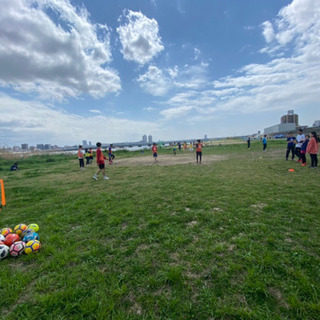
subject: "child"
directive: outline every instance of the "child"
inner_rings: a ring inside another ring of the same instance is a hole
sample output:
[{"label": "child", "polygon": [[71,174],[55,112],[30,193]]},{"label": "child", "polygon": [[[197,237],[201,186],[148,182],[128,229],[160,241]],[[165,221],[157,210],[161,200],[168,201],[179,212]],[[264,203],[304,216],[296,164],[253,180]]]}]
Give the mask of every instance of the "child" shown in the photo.
[{"label": "child", "polygon": [[113,144],[111,144],[108,150],[109,164],[112,164],[113,160],[115,157],[112,153],[112,150]]},{"label": "child", "polygon": [[18,167],[18,163],[16,162],[11,166],[10,171],[15,171],[20,170]]},{"label": "child", "polygon": [[202,145],[200,140],[197,140],[196,149],[196,160],[198,164],[198,159],[201,165],[202,155]]},{"label": "child", "polygon": [[80,167],[81,170],[85,170],[84,165],[84,155],[82,149],[82,145],[79,145],[78,154],[79,163]]},{"label": "child", "polygon": [[286,160],[288,160],[288,157],[291,151],[292,154],[292,160],[294,160],[294,153],[295,145],[294,141],[297,139],[294,137],[292,131],[291,133],[290,131],[289,136],[287,139],[287,145],[286,156]]},{"label": "child", "polygon": [[309,140],[309,135],[305,135],[305,139],[301,146],[300,154],[301,156],[302,166],[306,166],[307,165],[306,160],[306,151]]},{"label": "child", "polygon": [[86,161],[86,165],[87,167],[90,163],[90,153],[87,148],[86,150],[85,148],[85,155]]},{"label": "child", "polygon": [[154,161],[157,161],[157,147],[156,143],[153,143],[152,149]]},{"label": "child", "polygon": [[317,168],[318,161],[317,154],[319,150],[319,139],[315,131],[314,131],[312,132],[311,133],[311,137],[308,144],[306,151],[310,154],[311,160],[311,164],[310,168]]},{"label": "child", "polygon": [[267,141],[266,136],[265,134],[262,141],[263,143],[263,151],[266,151],[267,145]]},{"label": "child", "polygon": [[176,156],[176,147],[174,147],[173,150],[174,155]]},{"label": "child", "polygon": [[110,179],[106,176],[105,171],[105,161],[103,161],[107,158],[103,155],[101,148],[101,143],[99,142],[98,141],[96,145],[97,147],[96,156],[97,160],[97,164],[99,168],[97,172],[93,177],[93,179],[98,180],[97,175],[101,172],[103,173],[105,181],[106,180]]},{"label": "child", "polygon": [[91,148],[90,147],[89,152],[90,155],[89,164],[92,164],[93,160],[93,152]]}]

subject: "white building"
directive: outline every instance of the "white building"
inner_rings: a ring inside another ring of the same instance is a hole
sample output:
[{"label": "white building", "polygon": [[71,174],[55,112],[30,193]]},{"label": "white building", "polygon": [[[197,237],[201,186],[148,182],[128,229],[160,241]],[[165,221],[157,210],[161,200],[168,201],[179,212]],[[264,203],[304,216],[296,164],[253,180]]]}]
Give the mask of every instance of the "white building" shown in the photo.
[{"label": "white building", "polygon": [[320,127],[320,120],[316,120],[313,124],[313,127]]},{"label": "white building", "polygon": [[268,127],[264,129],[264,134],[273,134],[281,132],[285,132],[294,131],[296,130],[296,123],[280,123],[282,124],[273,125],[275,126]]}]

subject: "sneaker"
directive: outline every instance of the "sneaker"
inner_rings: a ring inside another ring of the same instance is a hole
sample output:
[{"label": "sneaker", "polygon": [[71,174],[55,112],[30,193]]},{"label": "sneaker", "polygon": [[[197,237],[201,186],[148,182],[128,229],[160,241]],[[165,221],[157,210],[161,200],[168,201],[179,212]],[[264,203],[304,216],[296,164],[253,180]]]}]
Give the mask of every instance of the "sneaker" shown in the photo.
[{"label": "sneaker", "polygon": [[104,180],[108,180],[110,179],[106,176],[104,176]]},{"label": "sneaker", "polygon": [[94,180],[98,180],[97,176],[95,174],[93,177]]},{"label": "sneaker", "polygon": [[307,163],[303,163],[300,165],[305,166],[307,165]]}]

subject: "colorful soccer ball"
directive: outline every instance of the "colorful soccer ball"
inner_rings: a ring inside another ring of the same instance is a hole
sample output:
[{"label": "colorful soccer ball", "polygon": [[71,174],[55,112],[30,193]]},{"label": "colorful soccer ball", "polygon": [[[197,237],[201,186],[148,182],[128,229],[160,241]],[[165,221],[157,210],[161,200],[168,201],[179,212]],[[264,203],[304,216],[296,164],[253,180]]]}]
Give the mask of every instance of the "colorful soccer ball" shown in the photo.
[{"label": "colorful soccer ball", "polygon": [[32,229],[27,227],[28,228],[24,230],[21,234],[21,238],[24,238],[25,235],[31,233],[36,232]]},{"label": "colorful soccer ball", "polygon": [[40,238],[38,234],[39,233],[34,232],[33,233],[29,233],[25,235],[22,241],[25,243],[26,243],[32,240],[39,240]]},{"label": "colorful soccer ball", "polygon": [[3,259],[8,255],[9,251],[9,247],[5,245],[0,245],[0,259]]},{"label": "colorful soccer ball", "polygon": [[39,252],[39,251],[41,247],[41,243],[37,240],[32,240],[27,243],[26,244],[25,249],[25,253],[28,254],[35,253]]},{"label": "colorful soccer ball", "polygon": [[38,225],[33,223],[34,224],[30,224],[26,227],[29,229],[33,229],[36,233],[37,231],[38,233],[39,227]]},{"label": "colorful soccer ball", "polygon": [[2,235],[6,237],[9,233],[12,233],[12,229],[8,228],[3,228],[3,230],[2,228],[0,232],[1,234]]},{"label": "colorful soccer ball", "polygon": [[13,243],[20,240],[20,239],[19,235],[12,233],[13,234],[8,234],[5,239],[4,243],[5,245],[10,247]]},{"label": "colorful soccer ball", "polygon": [[25,243],[22,241],[18,241],[14,243],[10,246],[10,247],[9,251],[11,256],[16,257],[23,253],[25,249]]},{"label": "colorful soccer ball", "polygon": [[0,241],[4,241],[5,239],[5,235],[4,237],[1,233],[0,236]]},{"label": "colorful soccer ball", "polygon": [[16,234],[21,235],[22,232],[26,229],[27,229],[27,225],[23,224],[18,224],[20,225],[15,226],[14,231]]}]

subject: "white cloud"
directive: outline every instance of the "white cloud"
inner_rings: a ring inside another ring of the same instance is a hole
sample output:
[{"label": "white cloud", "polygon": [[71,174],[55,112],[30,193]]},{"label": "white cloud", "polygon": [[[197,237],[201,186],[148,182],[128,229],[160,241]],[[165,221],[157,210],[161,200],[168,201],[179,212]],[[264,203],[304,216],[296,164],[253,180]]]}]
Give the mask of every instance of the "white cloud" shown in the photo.
[{"label": "white cloud", "polygon": [[150,66],[149,65],[148,70],[145,74],[139,76],[137,80],[140,84],[140,85],[146,92],[155,96],[162,96],[166,95],[169,90],[171,86],[171,80],[169,76],[164,75],[164,72],[155,66]]},{"label": "white cloud", "polygon": [[120,26],[117,29],[122,46],[122,53],[125,60],[134,61],[142,65],[143,65],[150,61],[165,48],[162,44],[157,21],[153,19],[148,18],[140,12],[135,12],[127,9],[119,20],[120,23],[123,18],[127,23]]},{"label": "white cloud", "polygon": [[144,109],[143,107],[143,111],[151,112],[157,109],[153,107],[145,107]]},{"label": "white cloud", "polygon": [[171,108],[167,109],[160,112],[161,115],[167,120],[173,119],[174,118],[178,118],[185,117],[187,113],[193,109],[195,109],[191,106],[179,106],[181,107]]},{"label": "white cloud", "polygon": [[268,43],[272,42],[275,37],[274,30],[272,25],[270,21],[266,21],[262,24],[263,30],[263,34],[265,38],[267,43]]},{"label": "white cloud", "polygon": [[[198,65],[200,72],[193,72],[196,68],[186,69],[185,77],[186,81],[181,81],[181,72],[179,72],[175,85],[179,88],[179,82],[183,84],[184,91],[179,92],[162,104],[171,106],[161,112],[165,119],[184,116],[186,120],[195,120],[194,114],[189,111],[196,110],[198,114],[242,114],[264,112],[270,110],[287,110],[296,108],[305,109],[317,106],[320,100],[320,80],[319,76],[320,72],[320,7],[318,1],[304,0],[294,0],[291,4],[285,7],[280,11],[274,24],[268,22],[264,22],[264,35],[268,44],[266,52],[276,52],[282,58],[275,58],[264,64],[252,64],[244,66],[234,75],[230,75],[211,84],[206,78],[205,68],[201,69]],[[197,74],[193,80],[199,79],[198,83],[192,80],[192,74]],[[204,119],[200,115],[199,119]]]},{"label": "white cloud", "polygon": [[157,67],[153,65],[148,67],[148,71],[145,73],[139,76],[137,80],[140,84],[140,85],[146,92],[155,96],[165,96],[171,90],[197,89],[202,88],[208,83],[208,79],[207,70],[208,64],[202,63],[195,65],[191,66],[187,65],[180,69],[176,65],[174,68],[170,68],[162,70]]},{"label": "white cloud", "polygon": [[6,9],[0,11],[0,85],[4,87],[11,87],[18,91],[26,93],[35,93],[44,98],[50,98],[61,100],[67,97],[76,97],[82,94],[88,94],[97,98],[113,92],[118,92],[121,88],[120,80],[117,72],[104,66],[111,62],[109,31],[107,25],[93,24],[89,21],[89,14],[85,8],[77,9],[71,5],[68,0],[53,0],[49,1],[41,0],[28,1],[22,0],[14,0],[8,1],[0,0],[1,7]]},{"label": "white cloud", "polygon": [[[155,136],[159,131],[159,127],[155,122],[136,121],[100,115],[96,115],[87,117],[83,117],[60,110],[52,108],[40,102],[34,101],[22,101],[8,96],[4,94],[0,94],[1,117],[0,118],[0,144],[19,145],[24,142],[31,144],[44,143],[63,145],[72,145],[84,139],[92,141],[112,142],[127,141],[127,137],[131,137],[133,141],[139,141],[144,132],[152,132]],[[90,130],[84,130],[84,128],[90,128]]]},{"label": "white cloud", "polygon": [[100,110],[92,109],[88,111],[95,114],[101,114],[102,112]]}]

